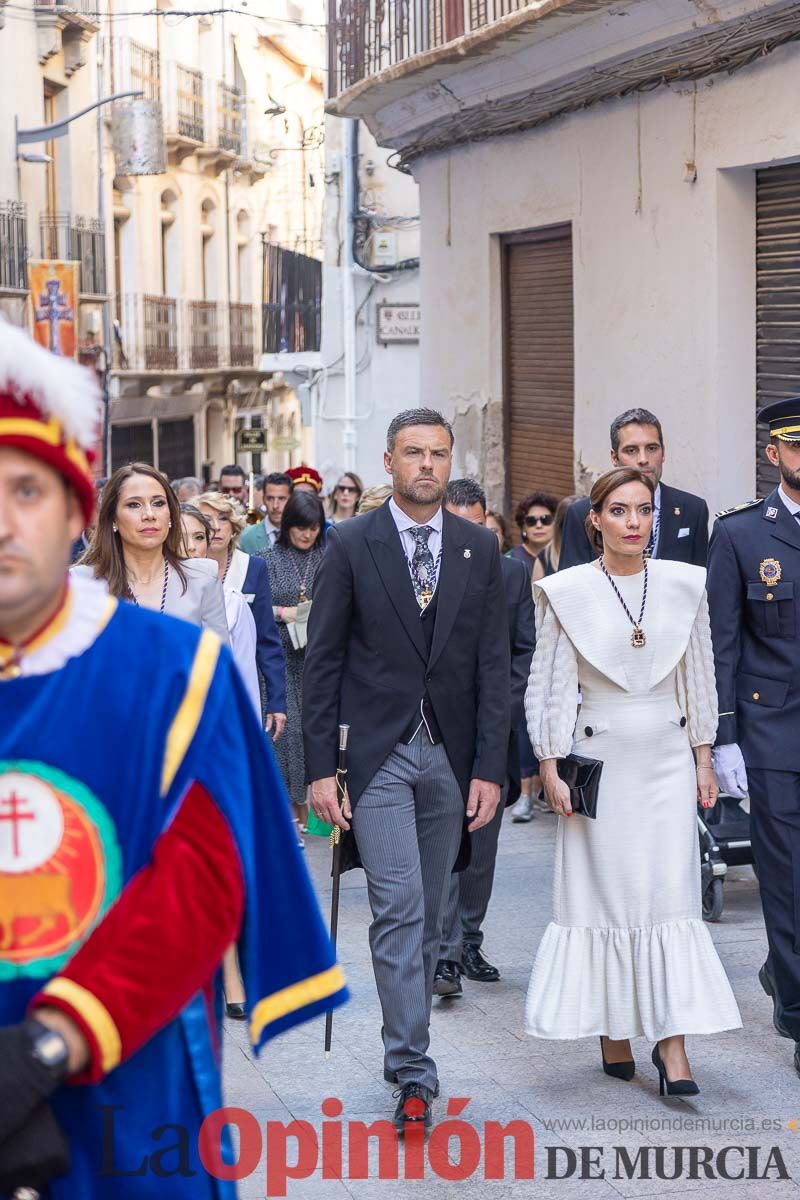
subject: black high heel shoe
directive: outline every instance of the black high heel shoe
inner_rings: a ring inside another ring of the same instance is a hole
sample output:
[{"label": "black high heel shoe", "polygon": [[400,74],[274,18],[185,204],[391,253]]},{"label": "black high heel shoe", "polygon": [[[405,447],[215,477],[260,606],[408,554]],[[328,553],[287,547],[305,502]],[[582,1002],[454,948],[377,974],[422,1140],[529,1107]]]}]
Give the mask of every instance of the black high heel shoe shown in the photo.
[{"label": "black high heel shoe", "polygon": [[661,1057],[658,1043],[653,1047],[651,1059],[659,1074],[659,1096],[679,1096],[684,1097],[698,1095],[700,1090],[694,1079],[679,1079],[671,1082],[667,1077],[665,1067]]},{"label": "black high heel shoe", "polygon": [[635,1062],[633,1059],[616,1063],[607,1062],[605,1058],[603,1046],[603,1036],[600,1037],[602,1062],[604,1072],[611,1077],[625,1081],[629,1081],[633,1078],[635,1071]]}]

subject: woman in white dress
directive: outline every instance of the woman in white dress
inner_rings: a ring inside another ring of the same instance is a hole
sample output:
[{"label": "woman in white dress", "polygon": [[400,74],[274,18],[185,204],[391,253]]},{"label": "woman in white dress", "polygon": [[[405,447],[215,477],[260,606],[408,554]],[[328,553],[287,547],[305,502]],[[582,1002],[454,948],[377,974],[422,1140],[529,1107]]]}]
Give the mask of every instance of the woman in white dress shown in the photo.
[{"label": "woman in white dress", "polygon": [[[560,1039],[600,1036],[604,1070],[615,1078],[630,1079],[635,1071],[629,1038],[647,1036],[663,1095],[696,1095],[683,1036],[740,1027],[741,1020],[727,977],[702,919],[696,802],[712,807],[718,795],[710,759],[718,715],[704,569],[645,556],[653,520],[653,481],[633,468],[609,470],[592,488],[589,519],[602,554],[599,561],[565,570],[535,584],[537,641],[526,698],[528,725],[550,807],[559,814],[554,883],[554,913],[538,949],[528,992],[526,1026],[532,1036]],[[571,811],[569,788],[559,777],[556,763],[572,752],[603,761],[596,820]]]}]

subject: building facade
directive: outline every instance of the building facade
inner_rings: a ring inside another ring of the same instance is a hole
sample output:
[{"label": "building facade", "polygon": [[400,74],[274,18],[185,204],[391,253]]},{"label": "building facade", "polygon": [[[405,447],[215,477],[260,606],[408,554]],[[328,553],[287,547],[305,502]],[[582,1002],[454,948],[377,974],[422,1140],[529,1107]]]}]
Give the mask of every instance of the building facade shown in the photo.
[{"label": "building facade", "polygon": [[[284,449],[301,429],[300,400],[283,378],[259,367],[263,344],[273,329],[292,325],[291,295],[274,280],[288,258],[321,276],[323,183],[323,37],[315,5],[252,3],[248,11],[210,13],[196,0],[187,6],[198,15],[186,17],[159,4],[146,15],[134,0],[79,0],[82,7],[23,3],[8,16],[0,38],[0,62],[20,127],[28,128],[70,117],[99,98],[135,90],[156,104],[163,124],[165,157],[159,174],[126,173],[113,149],[116,124],[131,101],[103,106],[69,124],[65,137],[25,148],[53,161],[24,162],[16,159],[13,114],[0,124],[0,303],[11,318],[23,324],[30,315],[25,262],[30,257],[79,259],[81,266],[81,344],[83,356],[107,368],[108,416],[106,467],[141,457],[173,476],[191,474],[214,478],[223,464],[238,459],[247,470],[282,468],[300,460],[301,452]],[[236,431],[249,426],[267,430],[268,451],[237,455]],[[318,287],[314,322],[320,324]]]},{"label": "building facade", "polygon": [[[608,462],[608,425],[615,413],[639,403],[657,412],[665,427],[668,481],[707,496],[713,509],[763,493],[770,484],[755,423],[756,409],[771,399],[800,393],[800,131],[794,104],[800,57],[800,5],[749,1],[712,6],[653,0],[561,0],[526,7],[504,0],[465,6],[433,1],[409,19],[394,2],[383,9],[384,34],[363,44],[341,24],[332,26],[332,67],[338,90],[328,110],[365,120],[375,137],[419,182],[421,203],[421,399],[443,405],[456,422],[458,465],[483,478],[493,504],[508,506],[535,485],[563,494],[586,485]],[[361,19],[378,20],[371,0],[364,0]]]}]

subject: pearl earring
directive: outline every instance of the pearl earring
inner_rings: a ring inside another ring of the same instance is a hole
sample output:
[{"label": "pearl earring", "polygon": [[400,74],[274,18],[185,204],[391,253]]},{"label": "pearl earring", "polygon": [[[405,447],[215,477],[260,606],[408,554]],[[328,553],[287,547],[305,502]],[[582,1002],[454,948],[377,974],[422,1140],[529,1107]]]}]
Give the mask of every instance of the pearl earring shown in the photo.
[{"label": "pearl earring", "polygon": [[116,524],[113,524],[112,527],[112,531],[115,533],[119,532],[118,531]]},{"label": "pearl earring", "polygon": [[172,527],[172,522],[170,519],[168,527],[170,530]]}]

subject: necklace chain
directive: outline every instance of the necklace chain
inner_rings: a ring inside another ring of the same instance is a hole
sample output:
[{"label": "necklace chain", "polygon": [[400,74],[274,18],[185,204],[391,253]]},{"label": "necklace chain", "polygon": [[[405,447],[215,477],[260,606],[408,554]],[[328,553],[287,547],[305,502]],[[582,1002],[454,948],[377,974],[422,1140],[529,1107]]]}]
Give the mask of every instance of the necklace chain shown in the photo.
[{"label": "necklace chain", "polygon": [[[307,603],[306,584],[312,565],[312,556],[316,547],[312,547],[309,551],[305,552],[307,556],[304,573],[301,574],[294,555],[290,553],[289,558],[296,575],[299,585],[298,603]],[[297,553],[303,553],[302,551]]]},{"label": "necklace chain", "polygon": [[[159,612],[164,614],[166,601],[169,576],[169,563],[165,559],[164,566],[164,577]],[[133,602],[136,606],[139,606],[139,601],[129,581],[128,589]]]},{"label": "necklace chain", "polygon": [[643,557],[644,573],[644,583],[641,607],[638,620],[633,617],[622,595],[605,565],[602,555],[599,560],[599,566],[606,577],[630,621],[633,627],[633,631],[631,635],[631,644],[637,648],[645,645],[646,639],[642,626],[646,603],[648,586],[648,568],[647,559]]}]

